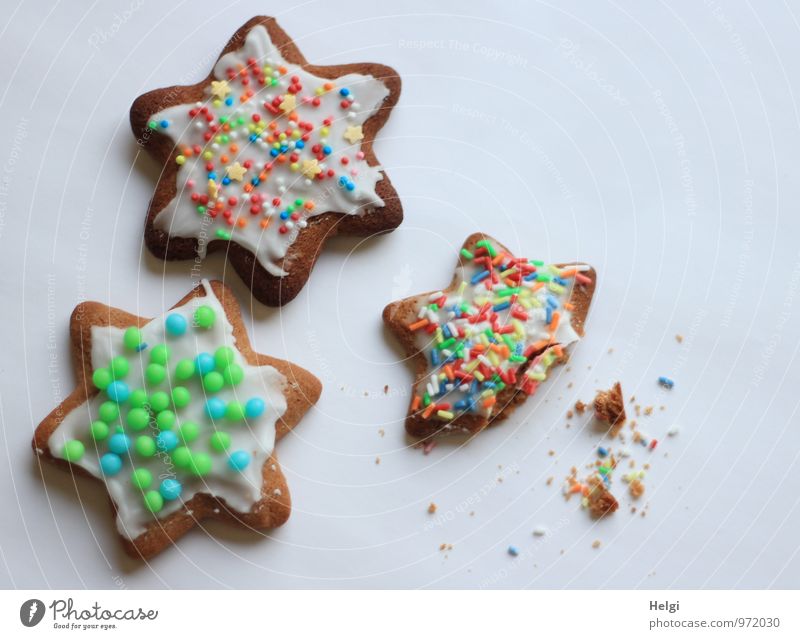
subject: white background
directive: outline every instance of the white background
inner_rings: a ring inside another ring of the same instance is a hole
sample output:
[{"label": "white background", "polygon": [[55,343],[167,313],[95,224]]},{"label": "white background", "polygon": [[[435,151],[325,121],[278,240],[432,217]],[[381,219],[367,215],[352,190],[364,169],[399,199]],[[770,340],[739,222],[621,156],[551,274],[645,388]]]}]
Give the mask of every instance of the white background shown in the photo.
[{"label": "white background", "polygon": [[[5,9],[0,30],[0,254],[2,258],[2,463],[0,467],[0,586],[29,588],[248,587],[644,587],[800,587],[798,381],[800,131],[797,107],[800,13],[797,3],[747,1],[488,3],[283,2],[151,2],[29,2]],[[28,446],[34,427],[74,385],[67,330],[69,312],[80,299],[95,299],[147,316],[159,314],[188,291],[190,263],[163,264],[143,249],[140,230],[159,168],[136,147],[127,122],[130,103],[144,90],[201,79],[234,29],[256,14],[274,14],[312,62],[326,64],[371,60],[393,66],[404,79],[401,99],[375,147],[404,203],[405,223],[393,234],[367,241],[341,239],[331,242],[301,296],[279,312],[251,303],[247,290],[218,256],[205,261],[205,273],[231,283],[241,301],[256,350],[295,361],[319,375],[325,386],[320,403],[278,448],[295,505],[287,525],[261,536],[214,524],[194,531],[147,565],[121,554],[102,487],[53,468],[40,470]],[[523,254],[555,261],[583,260],[595,265],[600,280],[584,339],[575,350],[569,371],[562,369],[511,419],[470,442],[442,443],[427,456],[410,446],[402,427],[412,374],[379,320],[385,302],[447,284],[461,240],[476,229],[492,234]],[[637,465],[648,462],[646,518],[631,514],[620,472],[614,482],[623,507],[601,523],[561,496],[560,485],[570,468],[592,462],[602,435],[584,418],[566,426],[566,409],[616,380],[656,413],[640,420],[642,430],[662,441],[654,453],[635,447]],[[656,386],[659,374],[676,379],[670,392]],[[531,536],[538,524],[551,530],[544,539]],[[665,437],[673,423],[682,427],[677,438]],[[505,552],[510,543],[521,549],[516,559]]]}]

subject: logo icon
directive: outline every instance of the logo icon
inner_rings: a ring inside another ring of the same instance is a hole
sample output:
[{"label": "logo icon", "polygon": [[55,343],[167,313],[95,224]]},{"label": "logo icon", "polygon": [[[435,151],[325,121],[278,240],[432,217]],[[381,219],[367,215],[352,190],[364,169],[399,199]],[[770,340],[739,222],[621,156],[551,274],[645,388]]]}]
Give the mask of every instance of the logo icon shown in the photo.
[{"label": "logo icon", "polygon": [[20,608],[20,619],[22,624],[27,627],[33,627],[40,623],[45,613],[45,605],[41,600],[35,599],[31,599],[24,602]]}]

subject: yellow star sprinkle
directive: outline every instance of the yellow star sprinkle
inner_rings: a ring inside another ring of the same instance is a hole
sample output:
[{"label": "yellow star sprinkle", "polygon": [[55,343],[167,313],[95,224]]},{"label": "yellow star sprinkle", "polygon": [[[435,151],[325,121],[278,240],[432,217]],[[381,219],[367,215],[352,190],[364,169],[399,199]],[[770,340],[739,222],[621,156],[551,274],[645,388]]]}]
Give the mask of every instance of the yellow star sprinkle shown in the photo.
[{"label": "yellow star sprinkle", "polygon": [[296,98],[294,94],[289,93],[284,96],[283,100],[280,105],[280,109],[286,114],[296,109]]},{"label": "yellow star sprinkle", "polygon": [[361,125],[356,126],[350,126],[345,130],[344,135],[345,139],[352,144],[356,143],[364,138],[363,130]]},{"label": "yellow star sprinkle", "polygon": [[241,181],[247,170],[244,166],[242,166],[238,161],[233,164],[227,167],[227,175],[232,179],[239,181]]},{"label": "yellow star sprinkle", "polygon": [[301,168],[303,175],[309,178],[313,178],[322,171],[317,159],[308,159],[303,161]]},{"label": "yellow star sprinkle", "polygon": [[225,79],[220,81],[211,81],[211,92],[213,96],[218,97],[224,99],[228,94],[231,90],[229,84]]}]

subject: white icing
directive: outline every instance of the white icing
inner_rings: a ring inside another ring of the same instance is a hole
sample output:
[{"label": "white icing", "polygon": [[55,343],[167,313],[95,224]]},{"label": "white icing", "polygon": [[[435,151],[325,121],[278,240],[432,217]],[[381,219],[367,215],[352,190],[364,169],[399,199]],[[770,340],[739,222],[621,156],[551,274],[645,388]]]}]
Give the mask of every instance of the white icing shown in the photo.
[{"label": "white icing", "polygon": [[[462,414],[475,413],[488,417],[494,412],[494,406],[483,406],[481,402],[470,402],[487,390],[478,379],[479,389],[460,378],[450,379],[443,366],[448,363],[457,371],[472,374],[481,358],[493,372],[517,371],[526,361],[515,361],[487,352],[472,352],[475,345],[487,346],[494,341],[503,347],[502,334],[495,333],[492,328],[514,328],[508,335],[514,348],[509,350],[510,354],[523,355],[531,345],[544,342],[549,346],[557,344],[564,348],[581,339],[572,325],[572,315],[564,305],[570,299],[574,279],[569,279],[565,285],[547,281],[543,283],[534,279],[508,283],[503,276],[487,290],[488,278],[473,284],[472,279],[485,270],[484,266],[463,259],[456,269],[456,289],[414,297],[415,316],[408,323],[428,322],[414,331],[416,346],[428,362],[427,374],[416,385],[415,394],[421,398],[427,393],[434,405],[449,404],[442,416],[437,409],[426,417],[448,423]],[[518,376],[514,385],[529,392],[535,391],[536,385],[546,377],[547,370],[556,357],[544,352],[541,357],[534,357],[524,375]],[[536,266],[536,272],[549,278],[558,277],[561,272],[573,268],[579,272],[589,269],[587,265],[572,266],[561,269],[553,265]],[[548,299],[552,305],[551,312],[560,314],[555,332],[549,329],[547,309]],[[521,289],[515,297],[497,294],[512,287]],[[443,349],[439,346],[452,336],[457,336],[455,343]],[[458,342],[465,343],[461,357],[455,352]],[[481,315],[480,311],[487,303],[493,309]],[[507,301],[511,303],[508,308],[493,310]],[[491,339],[483,333],[488,329],[494,334]],[[441,307],[437,304],[444,295],[447,299]],[[462,305],[466,305],[466,315],[462,316]],[[436,327],[434,332],[427,332],[431,326]],[[461,309],[457,314],[454,307]]]},{"label": "white icing", "polygon": [[[232,424],[224,420],[217,420],[217,428],[231,435],[230,451],[245,450],[252,455],[251,461],[242,472],[228,466],[229,454],[212,451],[208,440],[216,427],[205,411],[205,394],[197,375],[186,381],[173,381],[173,385],[185,386],[192,394],[192,402],[184,408],[175,410],[177,421],[174,432],[182,422],[193,421],[200,426],[200,436],[189,445],[190,449],[208,453],[212,460],[212,470],[208,475],[197,477],[174,467],[168,455],[159,453],[149,459],[138,455],[132,447],[120,473],[106,478],[100,470],[99,457],[108,451],[107,440],[96,444],[90,436],[90,424],[97,419],[99,406],[109,398],[103,391],[69,412],[48,441],[49,453],[62,458],[65,442],[77,439],[85,442],[86,452],[76,464],[105,481],[109,493],[117,507],[117,528],[122,536],[134,540],[156,516],[145,509],[141,490],[131,485],[131,470],[144,467],[151,472],[153,479],[152,489],[158,490],[159,483],[167,477],[178,478],[183,488],[179,499],[165,502],[157,517],[161,518],[179,510],[197,493],[207,493],[223,499],[236,512],[248,512],[262,496],[262,467],[273,451],[275,440],[275,423],[287,408],[283,391],[287,380],[271,366],[252,366],[246,362],[236,347],[233,329],[211,287],[203,280],[206,296],[194,298],[185,305],[169,311],[139,329],[148,348],[137,354],[125,349],[123,342],[124,328],[93,326],[91,330],[92,346],[91,354],[92,370],[107,366],[112,357],[123,355],[129,360],[130,370],[124,379],[132,389],[139,387],[153,346],[166,343],[172,352],[166,369],[172,374],[178,361],[186,358],[193,359],[201,352],[213,354],[219,346],[230,346],[235,354],[235,362],[244,369],[244,380],[237,386],[225,388],[212,396],[244,403],[253,396],[265,400],[266,408],[259,417]],[[175,313],[183,315],[188,321],[187,333],[179,337],[166,334],[165,317]],[[210,306],[215,312],[216,318],[212,328],[192,327],[194,311],[200,306]],[[134,441],[137,436],[157,434],[157,428],[152,424],[138,433],[125,426],[125,431]],[[166,380],[158,386],[146,386],[150,392],[160,390],[169,392],[170,383]],[[127,409],[124,403],[120,408],[120,422],[124,424]]]},{"label": "white icing", "polygon": [[[309,216],[330,212],[357,214],[385,204],[376,193],[376,183],[382,179],[381,168],[368,165],[360,151],[360,142],[344,138],[350,127],[358,127],[376,113],[390,92],[382,82],[369,75],[350,74],[331,80],[315,76],[296,65],[287,63],[270,39],[266,28],[259,24],[247,34],[243,47],[222,57],[214,68],[215,79],[228,81],[227,69],[240,69],[250,59],[256,59],[263,70],[266,66],[278,81],[277,86],[252,86],[256,92],[250,100],[240,103],[238,97],[243,87],[238,80],[229,82],[233,104],[229,106],[213,97],[211,86],[206,89],[206,102],[195,105],[176,105],[151,116],[151,122],[167,122],[167,128],[157,127],[171,138],[179,149],[195,145],[213,154],[216,174],[215,185],[207,192],[209,178],[205,159],[195,154],[178,168],[176,197],[155,217],[154,226],[170,235],[197,239],[199,256],[205,256],[208,242],[218,239],[217,232],[223,230],[231,233],[231,239],[252,252],[267,271],[276,276],[286,276],[289,265],[281,262]],[[271,160],[271,145],[264,139],[269,130],[255,141],[248,139],[257,124],[251,118],[256,113],[264,127],[274,120],[284,132],[287,126],[302,132],[281,110],[276,115],[264,106],[277,97],[290,95],[287,91],[293,76],[299,78],[303,90],[296,95],[298,122],[310,122],[314,127],[303,149],[295,148],[296,141],[289,140],[289,150],[297,153],[299,165],[318,156],[311,150],[316,143],[331,146],[332,152],[317,163],[322,169],[335,171],[335,176],[322,180],[310,179],[300,170],[292,170],[289,162],[274,165],[270,173],[251,191],[260,197],[254,206],[250,195],[241,189]],[[210,128],[203,114],[192,117],[189,112],[195,106],[208,108],[217,118],[242,116],[246,121],[229,132],[230,140],[238,145],[238,151],[232,153],[224,142],[214,137],[207,142],[202,135]],[[191,200],[192,191],[210,195],[210,204],[218,199],[231,214],[229,220],[246,220],[247,227],[230,226],[222,214],[214,219],[197,211],[198,203]],[[253,162],[240,183],[234,179],[227,186],[220,183],[227,174],[219,156],[226,153],[230,156],[228,164]],[[301,208],[299,220],[281,220],[279,216],[295,199],[312,200],[315,206],[312,211]],[[326,83],[332,83],[336,87],[320,96],[320,107],[308,101],[316,97],[315,91]],[[350,90],[348,108],[342,107],[341,89]],[[323,120],[332,117],[326,137],[321,135]],[[343,178],[355,185],[352,191],[340,185]],[[265,218],[270,219],[269,227],[263,228],[260,221]],[[233,206],[227,203],[232,195],[239,199]],[[276,197],[282,199],[279,207],[271,204]],[[276,71],[281,65],[287,69],[285,75]],[[258,208],[254,215],[251,206]]]}]

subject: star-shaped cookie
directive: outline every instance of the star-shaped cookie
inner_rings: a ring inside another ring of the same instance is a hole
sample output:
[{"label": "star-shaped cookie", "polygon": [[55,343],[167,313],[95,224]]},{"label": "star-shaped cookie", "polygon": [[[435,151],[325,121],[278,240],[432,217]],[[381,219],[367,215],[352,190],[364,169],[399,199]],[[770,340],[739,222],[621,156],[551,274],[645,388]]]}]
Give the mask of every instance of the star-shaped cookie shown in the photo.
[{"label": "star-shaped cookie", "polygon": [[79,385],[36,429],[32,445],[39,458],[56,463],[70,471],[98,478],[107,486],[123,546],[131,556],[145,558],[155,555],[207,517],[237,523],[252,528],[270,528],[283,524],[290,514],[289,492],[274,451],[275,443],[290,431],[317,400],[322,389],[318,380],[305,370],[289,362],[253,352],[234,296],[223,283],[203,281],[166,314],[151,320],[94,302],[81,303],[73,312],[70,327],[73,354]]},{"label": "star-shaped cookie", "polygon": [[415,368],[415,380],[406,425],[407,432],[416,437],[429,437],[445,432],[477,433],[493,422],[505,418],[546,380],[550,368],[566,359],[568,346],[580,339],[596,283],[596,274],[592,267],[582,264],[548,265],[541,261],[515,257],[508,249],[491,237],[477,233],[467,238],[460,252],[455,274],[447,289],[422,294],[389,304],[383,311],[384,321],[399,340]]},{"label": "star-shaped cookie", "polygon": [[402,206],[388,176],[379,165],[372,144],[398,100],[402,81],[392,68],[372,63],[325,66],[311,65],[272,17],[255,17],[234,33],[208,77],[195,85],[154,90],[137,98],[130,111],[131,126],[139,144],[164,165],[147,213],[145,241],[152,254],[168,260],[203,258],[209,251],[225,251],[234,268],[260,302],[274,306],[289,302],[302,289],[326,240],[337,234],[365,236],[394,230],[402,221]]}]

